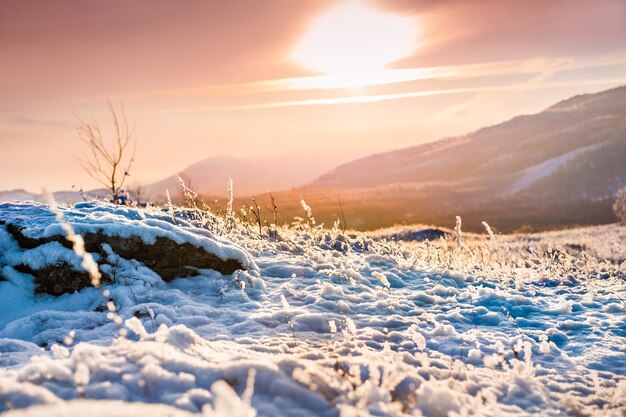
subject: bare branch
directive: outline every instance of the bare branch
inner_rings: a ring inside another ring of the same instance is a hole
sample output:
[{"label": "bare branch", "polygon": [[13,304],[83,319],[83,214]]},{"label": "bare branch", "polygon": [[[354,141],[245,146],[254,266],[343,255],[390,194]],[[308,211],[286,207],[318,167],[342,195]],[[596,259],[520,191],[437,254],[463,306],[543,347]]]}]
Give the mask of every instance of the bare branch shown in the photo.
[{"label": "bare branch", "polygon": [[[111,192],[114,201],[130,173],[135,158],[136,148],[134,137],[134,124],[131,130],[126,117],[125,109],[122,105],[119,114],[109,100],[108,106],[111,113],[113,128],[113,135],[106,139],[95,119],[88,121],[76,116],[80,124],[78,131],[78,139],[87,147],[82,157],[74,155],[82,169],[92,178],[105,187]],[[132,143],[132,152],[129,153],[129,147]]]}]

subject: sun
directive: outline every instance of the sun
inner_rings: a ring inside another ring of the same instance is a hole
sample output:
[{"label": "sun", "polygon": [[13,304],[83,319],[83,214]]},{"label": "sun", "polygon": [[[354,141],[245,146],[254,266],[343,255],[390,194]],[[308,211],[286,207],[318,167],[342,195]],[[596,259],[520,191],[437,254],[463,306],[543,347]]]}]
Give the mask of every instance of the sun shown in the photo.
[{"label": "sun", "polygon": [[388,64],[408,56],[416,50],[418,42],[418,27],[414,18],[385,12],[353,2],[333,9],[313,21],[290,55],[291,59],[308,69],[319,73],[332,74],[361,75],[365,73],[382,69]]}]

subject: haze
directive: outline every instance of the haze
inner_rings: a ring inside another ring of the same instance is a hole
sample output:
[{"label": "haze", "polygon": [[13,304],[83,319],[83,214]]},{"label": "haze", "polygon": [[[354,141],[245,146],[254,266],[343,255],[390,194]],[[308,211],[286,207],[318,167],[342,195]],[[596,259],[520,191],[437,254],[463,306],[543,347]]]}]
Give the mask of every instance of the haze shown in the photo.
[{"label": "haze", "polygon": [[408,146],[466,132],[521,114],[538,112],[559,99],[581,93],[600,91],[626,82],[626,4],[623,0],[483,1],[332,1],[328,0],[202,1],[175,2],[114,0],[105,2],[9,0],[0,2],[0,189],[23,188],[38,191],[43,184],[52,189],[69,189],[72,185],[93,186],[75,162],[77,116],[95,118],[104,126],[108,125],[107,100],[124,105],[129,119],[136,124],[138,148],[132,183],[156,181],[210,155],[229,155],[243,157],[281,156],[302,160],[304,168],[323,172],[339,163],[376,152]]}]

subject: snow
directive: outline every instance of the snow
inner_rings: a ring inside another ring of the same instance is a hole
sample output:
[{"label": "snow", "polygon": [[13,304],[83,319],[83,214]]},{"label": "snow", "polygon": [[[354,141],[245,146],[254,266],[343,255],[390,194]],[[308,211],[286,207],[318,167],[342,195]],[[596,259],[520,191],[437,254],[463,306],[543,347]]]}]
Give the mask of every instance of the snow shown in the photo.
[{"label": "snow", "polygon": [[590,145],[589,145],[572,150],[556,157],[550,159],[521,171],[521,176],[511,187],[508,192],[510,194],[514,194],[527,188],[541,179],[549,176],[566,163],[589,151],[595,150],[607,144],[609,142],[607,141]]},{"label": "snow", "polygon": [[[64,217],[78,232],[98,227],[116,234],[139,233],[147,241],[164,235],[245,259],[251,269],[224,276],[210,270],[166,283],[135,260],[120,260],[119,282],[107,286],[108,298],[96,287],[61,296],[33,295],[30,276],[4,267],[0,290],[0,409],[8,416],[192,416],[486,416],[567,415],[618,416],[626,413],[626,331],[625,228],[613,225],[533,235],[501,236],[462,234],[463,242],[389,242],[382,235],[344,234],[304,225],[293,230],[279,229],[279,238],[261,237],[244,227],[227,228],[229,223],[209,216],[194,220],[183,212],[144,211],[86,202],[64,210]],[[57,230],[51,222],[22,220],[31,236],[45,236]],[[9,220],[16,212],[46,210],[43,205],[0,205],[0,219]],[[18,256],[16,244],[0,225],[0,257]],[[49,243],[28,261],[32,263],[60,249]],[[110,302],[121,319],[119,324],[107,317],[106,302]]]},{"label": "snow", "polygon": [[[94,190],[85,192],[73,191],[63,191],[51,193],[57,203],[65,205],[71,205],[88,199],[105,200],[108,194],[106,190]],[[9,191],[0,191],[0,202],[23,201],[34,201],[42,203],[49,201],[49,196],[45,193],[41,193],[41,194],[29,192],[25,190],[11,190]]]}]

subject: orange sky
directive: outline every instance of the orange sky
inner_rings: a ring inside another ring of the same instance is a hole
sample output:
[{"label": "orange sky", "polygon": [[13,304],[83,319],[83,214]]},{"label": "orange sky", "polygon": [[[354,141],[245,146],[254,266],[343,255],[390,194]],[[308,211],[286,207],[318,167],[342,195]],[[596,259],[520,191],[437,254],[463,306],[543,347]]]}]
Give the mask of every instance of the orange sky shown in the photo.
[{"label": "orange sky", "polygon": [[[321,172],[341,162],[375,152],[413,145],[448,135],[459,134],[524,113],[537,112],[559,100],[580,93],[598,91],[626,83],[626,3],[622,0],[423,0],[348,1],[304,0],[155,1],[151,0],[5,0],[0,3],[0,189],[68,189],[74,184],[93,186],[71,157],[77,147],[75,114],[108,124],[106,100],[124,104],[130,120],[136,122],[137,159],[131,183],[157,180],[209,155],[255,156],[282,154],[290,158],[302,158]],[[359,59],[382,56],[410,41],[398,54],[403,56],[383,68],[371,68]],[[324,32],[303,58],[294,52],[318,21]],[[353,54],[340,50],[335,59],[343,64],[360,63],[342,74],[336,62],[319,62],[345,39]],[[355,15],[337,29],[323,18],[342,8]],[[416,30],[409,39],[384,37],[404,23]],[[372,13],[374,21],[358,15],[358,7]],[[394,21],[376,20],[377,12]]]}]

